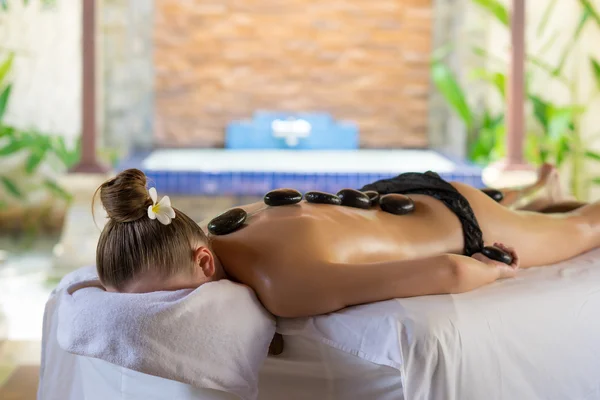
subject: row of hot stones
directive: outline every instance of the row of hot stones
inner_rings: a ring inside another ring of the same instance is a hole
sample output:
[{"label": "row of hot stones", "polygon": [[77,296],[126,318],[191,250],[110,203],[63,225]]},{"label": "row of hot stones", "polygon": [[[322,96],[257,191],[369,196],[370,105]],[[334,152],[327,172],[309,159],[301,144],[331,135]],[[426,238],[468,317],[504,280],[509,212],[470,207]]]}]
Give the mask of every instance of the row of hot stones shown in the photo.
[{"label": "row of hot stones", "polygon": [[[381,196],[375,191],[369,191],[363,192],[353,189],[342,189],[336,195],[318,191],[312,191],[308,192],[303,196],[302,193],[294,189],[277,189],[269,192],[264,196],[264,203],[268,206],[276,207],[296,204],[302,201],[303,198],[309,203],[318,204],[325,204],[358,208],[363,209],[368,209],[379,204],[382,210],[397,215],[404,215],[410,213],[414,210],[414,204],[413,200],[406,196],[398,194],[389,194]],[[247,217],[246,211],[240,208],[235,208],[225,212],[211,220],[208,225],[208,229],[211,234],[218,235],[224,235],[233,232],[241,227],[244,223]]]},{"label": "row of hot stones", "polygon": [[[307,192],[304,196],[298,191],[294,189],[277,189],[269,192],[264,196],[264,202],[267,206],[276,207],[297,204],[304,198],[308,203],[352,207],[362,209],[368,209],[378,205],[382,211],[397,215],[404,215],[412,213],[416,207],[411,197],[399,194],[391,194],[381,195],[375,191],[367,191],[363,192],[353,189],[342,189],[336,194],[314,191]],[[221,214],[210,221],[208,225],[208,231],[214,235],[226,235],[239,229],[245,222],[248,216],[246,211],[241,208],[234,208]],[[508,264],[512,264],[512,257],[500,249],[492,246],[487,246],[482,249],[482,253],[489,258]]]}]

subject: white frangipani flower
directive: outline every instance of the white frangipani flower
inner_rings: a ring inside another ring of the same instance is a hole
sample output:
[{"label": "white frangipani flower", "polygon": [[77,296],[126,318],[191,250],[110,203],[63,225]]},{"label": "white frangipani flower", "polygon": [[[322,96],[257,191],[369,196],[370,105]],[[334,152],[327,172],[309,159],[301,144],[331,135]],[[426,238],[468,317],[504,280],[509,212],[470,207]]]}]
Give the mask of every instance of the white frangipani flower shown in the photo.
[{"label": "white frangipani flower", "polygon": [[148,207],[148,217],[151,219],[158,219],[158,221],[165,225],[170,224],[173,218],[177,215],[171,205],[170,199],[168,196],[164,196],[161,200],[157,202],[158,198],[156,188],[153,187],[149,189],[149,194],[154,204]]}]

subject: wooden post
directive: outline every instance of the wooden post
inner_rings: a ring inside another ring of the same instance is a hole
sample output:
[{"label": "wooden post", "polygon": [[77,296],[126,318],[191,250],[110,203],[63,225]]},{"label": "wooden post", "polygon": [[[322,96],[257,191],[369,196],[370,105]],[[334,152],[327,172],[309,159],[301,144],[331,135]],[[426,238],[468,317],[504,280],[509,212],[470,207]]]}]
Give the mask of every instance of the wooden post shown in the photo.
[{"label": "wooden post", "polygon": [[506,114],[507,122],[506,148],[507,152],[506,161],[508,165],[518,166],[525,164],[524,157],[524,138],[525,122],[524,117],[525,83],[524,76],[525,54],[525,0],[512,0],[511,30],[511,53],[510,68],[507,91],[508,97]]},{"label": "wooden post", "polygon": [[102,173],[107,171],[107,168],[99,163],[97,159],[96,148],[97,135],[96,122],[96,50],[95,44],[96,28],[96,0],[82,0],[82,113],[81,152],[81,158],[78,164],[73,167],[71,172],[88,173]]},{"label": "wooden post", "polygon": [[507,124],[506,139],[506,157],[497,163],[491,165],[484,169],[482,178],[486,186],[501,188],[521,186],[531,184],[538,178],[534,168],[525,161],[524,156],[525,134],[525,120],[524,116],[525,104],[525,82],[524,78],[525,60],[525,0],[512,0],[511,25],[511,54],[509,75],[507,85],[507,99],[506,120]]}]

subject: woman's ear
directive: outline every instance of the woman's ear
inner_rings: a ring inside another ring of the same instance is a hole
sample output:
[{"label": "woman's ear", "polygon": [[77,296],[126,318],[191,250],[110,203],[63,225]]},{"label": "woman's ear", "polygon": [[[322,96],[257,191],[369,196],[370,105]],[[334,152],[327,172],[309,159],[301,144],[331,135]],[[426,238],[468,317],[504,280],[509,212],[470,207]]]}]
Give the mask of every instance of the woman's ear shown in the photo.
[{"label": "woman's ear", "polygon": [[215,272],[215,267],[214,258],[211,251],[205,246],[199,246],[194,252],[193,258],[195,266],[203,276],[210,279],[214,276]]}]

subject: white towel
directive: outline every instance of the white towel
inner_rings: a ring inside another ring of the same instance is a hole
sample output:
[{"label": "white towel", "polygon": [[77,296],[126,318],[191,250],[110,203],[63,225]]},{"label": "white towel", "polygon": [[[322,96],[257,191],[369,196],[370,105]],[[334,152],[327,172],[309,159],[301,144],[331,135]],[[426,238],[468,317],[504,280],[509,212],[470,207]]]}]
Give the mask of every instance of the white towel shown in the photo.
[{"label": "white towel", "polygon": [[58,288],[59,294],[57,339],[62,349],[74,354],[97,358],[137,371],[190,384],[197,387],[221,390],[246,399],[257,399],[258,372],[267,356],[269,345],[275,331],[275,320],[262,306],[250,288],[225,280],[205,284],[196,289],[135,294],[105,292],[92,268],[83,268],[63,278]]}]

